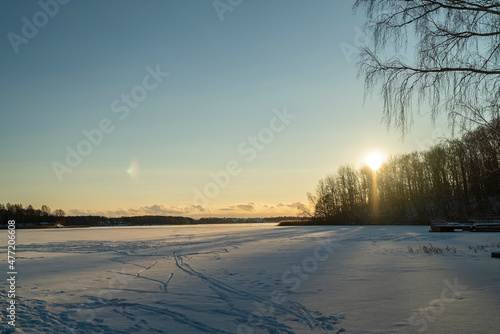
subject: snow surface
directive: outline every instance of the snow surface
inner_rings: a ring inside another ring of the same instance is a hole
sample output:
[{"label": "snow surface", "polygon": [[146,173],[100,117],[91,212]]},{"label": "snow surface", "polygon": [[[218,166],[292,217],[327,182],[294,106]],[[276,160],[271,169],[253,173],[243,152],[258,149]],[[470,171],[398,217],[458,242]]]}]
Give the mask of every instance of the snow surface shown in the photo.
[{"label": "snow surface", "polygon": [[[500,242],[500,233],[429,233],[426,226],[364,226],[278,227],[273,224],[250,224],[246,225],[209,225],[142,227],[103,227],[76,229],[17,230],[17,325],[15,333],[345,333],[498,333],[500,326],[500,259],[491,258],[491,251],[500,250],[491,244]],[[12,332],[5,318],[7,296],[5,288],[0,291],[2,304],[1,332]],[[7,273],[6,234],[4,229],[0,234],[2,245],[0,263]],[[448,250],[440,254],[415,251],[430,244]]]}]

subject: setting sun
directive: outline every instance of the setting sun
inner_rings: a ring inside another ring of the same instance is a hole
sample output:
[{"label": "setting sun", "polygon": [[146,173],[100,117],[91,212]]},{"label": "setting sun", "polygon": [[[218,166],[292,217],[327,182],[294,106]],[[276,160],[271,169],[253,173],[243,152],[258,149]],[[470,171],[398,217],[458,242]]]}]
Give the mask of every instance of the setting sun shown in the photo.
[{"label": "setting sun", "polygon": [[365,161],[368,166],[373,170],[375,171],[379,169],[384,161],[384,156],[381,154],[377,152],[372,152],[366,157]]}]

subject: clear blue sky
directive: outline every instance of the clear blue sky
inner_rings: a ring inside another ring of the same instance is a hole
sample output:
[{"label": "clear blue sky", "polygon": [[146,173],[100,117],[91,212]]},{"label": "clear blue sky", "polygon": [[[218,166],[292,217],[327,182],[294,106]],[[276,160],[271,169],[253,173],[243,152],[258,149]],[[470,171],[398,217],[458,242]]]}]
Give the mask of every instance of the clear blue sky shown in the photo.
[{"label": "clear blue sky", "polygon": [[[176,214],[192,216],[266,216],[296,213],[295,203],[306,203],[306,191],[313,191],[317,181],[343,164],[360,165],[367,154],[374,150],[389,154],[419,149],[442,130],[447,132],[445,121],[433,126],[428,120],[418,120],[403,143],[397,130],[388,131],[382,122],[381,103],[376,95],[363,103],[363,81],[356,78],[355,57],[346,57],[341,48],[347,46],[353,49],[362,41],[355,29],[363,26],[363,17],[352,13],[352,1],[245,0],[223,13],[218,13],[212,1],[71,1],[54,7],[55,0],[42,0],[51,15],[45,14],[37,1],[11,1],[2,3],[0,25],[2,34],[1,55],[0,203],[18,203],[64,209],[68,214],[97,213],[110,215],[133,214]],[[95,129],[108,119],[107,130],[75,168],[66,164],[67,147],[76,150],[79,143],[88,139],[81,131]],[[236,172],[215,188],[210,173],[225,170],[230,160],[239,164]],[[295,117],[279,125],[280,132],[269,130],[277,111],[285,110]],[[141,99],[134,109],[121,99],[133,92]],[[267,140],[252,147],[248,137],[260,134]],[[170,74],[156,80],[148,73],[157,69]],[[204,194],[206,201],[195,200],[195,188]],[[59,169],[59,177],[53,165],[70,169]],[[144,89],[144,79],[151,90]],[[38,31],[30,30],[32,23]]]}]

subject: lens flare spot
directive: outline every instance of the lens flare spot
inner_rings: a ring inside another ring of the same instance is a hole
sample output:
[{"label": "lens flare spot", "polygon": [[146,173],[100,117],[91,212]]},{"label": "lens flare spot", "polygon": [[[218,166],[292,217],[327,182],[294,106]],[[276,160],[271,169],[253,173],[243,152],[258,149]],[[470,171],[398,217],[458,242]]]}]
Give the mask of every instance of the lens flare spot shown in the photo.
[{"label": "lens flare spot", "polygon": [[129,167],[125,172],[133,178],[137,178],[137,177],[139,173],[139,167],[138,163],[136,159],[133,159]]}]

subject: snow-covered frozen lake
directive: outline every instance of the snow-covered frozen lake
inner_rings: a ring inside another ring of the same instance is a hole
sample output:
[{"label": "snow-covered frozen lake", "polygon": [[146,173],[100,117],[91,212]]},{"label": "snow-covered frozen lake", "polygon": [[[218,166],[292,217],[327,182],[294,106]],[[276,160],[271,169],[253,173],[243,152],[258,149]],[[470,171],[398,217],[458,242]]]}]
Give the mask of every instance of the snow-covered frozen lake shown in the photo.
[{"label": "snow-covered frozen lake", "polygon": [[[426,226],[354,226],[278,227],[273,224],[248,225],[209,225],[142,227],[103,227],[76,229],[17,230],[17,332],[24,333],[367,333],[498,333],[500,326],[500,259],[490,257],[491,251],[500,249],[492,245],[500,242],[500,233],[429,233]],[[0,234],[2,242],[1,265],[7,273],[6,233],[4,229]],[[2,319],[0,331],[9,328],[5,315],[6,289],[1,289]],[[418,252],[419,247],[430,245],[444,249],[442,254]]]}]

